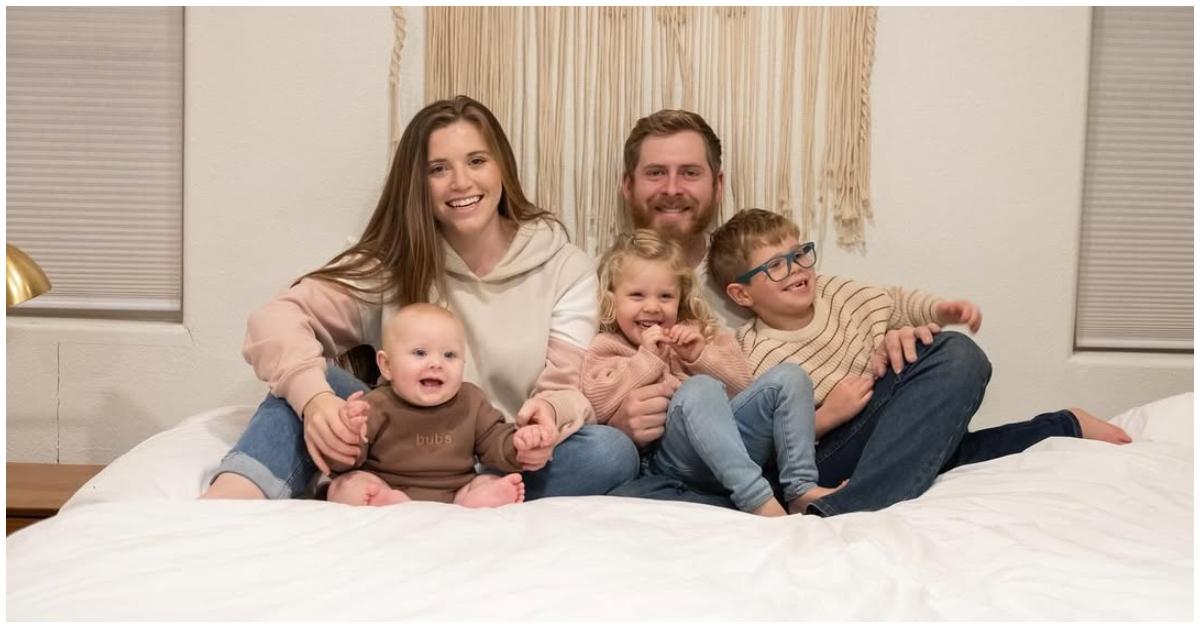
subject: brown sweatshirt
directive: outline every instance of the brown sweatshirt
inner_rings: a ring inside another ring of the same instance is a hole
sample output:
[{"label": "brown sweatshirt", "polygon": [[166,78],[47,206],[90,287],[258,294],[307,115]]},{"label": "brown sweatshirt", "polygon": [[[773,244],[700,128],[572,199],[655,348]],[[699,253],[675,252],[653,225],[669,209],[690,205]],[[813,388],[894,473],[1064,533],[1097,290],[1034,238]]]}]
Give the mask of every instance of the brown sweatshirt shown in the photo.
[{"label": "brown sweatshirt", "polygon": [[[391,486],[401,490],[426,489],[411,497],[421,499],[420,495],[438,493],[437,501],[452,501],[454,492],[475,478],[475,456],[485,465],[507,472],[521,471],[513,441],[516,425],[506,422],[502,414],[490,404],[481,390],[473,384],[464,382],[458,394],[449,401],[434,407],[416,406],[400,398],[389,385],[380,386],[363,397],[371,406],[368,414],[367,445],[355,466],[378,475]],[[334,464],[335,472],[347,471],[354,467]]]}]

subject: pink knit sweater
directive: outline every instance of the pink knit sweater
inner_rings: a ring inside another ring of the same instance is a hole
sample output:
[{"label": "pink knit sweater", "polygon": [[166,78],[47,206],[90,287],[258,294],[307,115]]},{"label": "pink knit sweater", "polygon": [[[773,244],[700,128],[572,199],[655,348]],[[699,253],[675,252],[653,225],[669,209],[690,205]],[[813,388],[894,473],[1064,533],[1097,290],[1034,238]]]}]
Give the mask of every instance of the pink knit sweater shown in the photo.
[{"label": "pink knit sweater", "polygon": [[666,381],[682,381],[693,375],[705,374],[716,378],[725,384],[727,392],[731,397],[745,388],[752,379],[750,367],[732,335],[725,331],[719,331],[708,343],[694,363],[683,362],[673,351],[666,362],[650,351],[632,346],[621,333],[600,332],[593,340],[584,358],[582,368],[582,391],[592,405],[598,422],[607,424],[625,398],[634,389]]}]

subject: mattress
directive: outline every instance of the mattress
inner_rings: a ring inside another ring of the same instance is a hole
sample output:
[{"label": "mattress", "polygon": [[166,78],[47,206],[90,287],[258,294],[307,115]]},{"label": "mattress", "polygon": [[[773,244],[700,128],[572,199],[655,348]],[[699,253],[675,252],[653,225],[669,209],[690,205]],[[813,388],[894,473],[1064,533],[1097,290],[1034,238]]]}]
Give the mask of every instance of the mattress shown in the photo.
[{"label": "mattress", "polygon": [[1066,438],[1051,438],[1022,453],[944,473],[924,496],[880,511],[827,518],[804,516],[768,519],[706,506],[612,497],[553,498],[488,510],[470,510],[447,504],[413,503],[380,508],[354,507],[315,501],[196,501],[208,475],[244,427],[253,407],[226,407],[199,415],[149,439],[114,462],[72,498],[58,516],[19,531],[7,539],[7,619],[16,620],[857,620],[1191,620],[1193,611],[1193,396],[1189,393],[1137,407],[1113,419],[1136,439],[1124,446]]}]

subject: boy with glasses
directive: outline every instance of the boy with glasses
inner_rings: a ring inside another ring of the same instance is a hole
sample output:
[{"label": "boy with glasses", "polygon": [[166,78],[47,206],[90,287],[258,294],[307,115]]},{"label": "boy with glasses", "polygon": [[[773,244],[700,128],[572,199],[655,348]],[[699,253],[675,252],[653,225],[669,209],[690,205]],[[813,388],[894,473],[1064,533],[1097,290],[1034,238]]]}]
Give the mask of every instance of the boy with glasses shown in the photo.
[{"label": "boy with glasses", "polygon": [[873,351],[889,328],[926,325],[965,325],[974,334],[983,321],[979,308],[968,300],[947,301],[920,291],[878,288],[849,279],[815,273],[816,251],[812,242],[800,243],[798,227],[783,216],[759,209],[742,210],[710,236],[707,269],[733,302],[752,311],[756,317],[738,330],[737,337],[755,375],[781,362],[795,363],[806,369],[813,383],[816,411],[817,458],[821,483],[828,487],[850,479],[845,489],[809,504],[809,511],[823,515],[878,509],[918,496],[930,487],[938,474],[953,467],[1017,453],[1050,436],[1085,437],[1119,444],[1131,441],[1125,432],[1077,408],[1042,414],[1029,421],[966,433],[966,427],[982,400],[992,370],[976,344],[957,332],[939,332],[927,346],[918,347],[918,359],[898,372],[887,371],[877,379],[872,364]]}]

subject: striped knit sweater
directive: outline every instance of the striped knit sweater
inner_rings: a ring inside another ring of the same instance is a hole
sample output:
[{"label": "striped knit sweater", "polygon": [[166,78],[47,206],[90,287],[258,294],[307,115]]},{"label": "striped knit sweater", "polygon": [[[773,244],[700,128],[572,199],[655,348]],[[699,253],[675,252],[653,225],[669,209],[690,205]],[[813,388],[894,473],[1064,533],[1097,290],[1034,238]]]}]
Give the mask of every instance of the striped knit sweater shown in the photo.
[{"label": "striped knit sweater", "polygon": [[771,367],[783,362],[795,363],[805,369],[813,380],[815,400],[819,407],[833,387],[848,375],[868,375],[870,357],[887,330],[936,322],[933,307],[942,300],[926,293],[894,287],[882,289],[837,276],[819,275],[815,284],[813,320],[806,326],[793,332],[770,328],[757,318],[737,330],[738,341],[756,378]]}]

